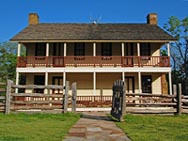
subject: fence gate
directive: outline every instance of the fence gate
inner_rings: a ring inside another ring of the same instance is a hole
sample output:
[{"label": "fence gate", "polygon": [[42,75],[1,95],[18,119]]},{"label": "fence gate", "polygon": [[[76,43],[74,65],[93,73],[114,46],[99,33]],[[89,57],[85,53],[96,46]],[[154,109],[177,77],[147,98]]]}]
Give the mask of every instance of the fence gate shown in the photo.
[{"label": "fence gate", "polygon": [[123,119],[123,115],[125,114],[125,107],[126,109],[125,105],[126,107],[125,102],[125,86],[123,81],[122,80],[118,80],[114,82],[113,86],[113,90],[112,105],[111,115],[120,121],[124,120]]}]

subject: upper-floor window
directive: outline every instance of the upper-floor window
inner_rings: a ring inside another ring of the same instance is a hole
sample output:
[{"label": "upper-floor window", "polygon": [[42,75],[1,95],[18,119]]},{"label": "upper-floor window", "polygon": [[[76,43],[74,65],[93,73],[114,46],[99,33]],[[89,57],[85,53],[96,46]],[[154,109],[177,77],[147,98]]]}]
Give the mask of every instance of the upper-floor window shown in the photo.
[{"label": "upper-floor window", "polygon": [[35,54],[35,56],[45,56],[46,54],[46,44],[44,43],[36,43]]},{"label": "upper-floor window", "polygon": [[112,56],[112,43],[102,43],[102,50],[101,53],[102,51],[102,56]]},{"label": "upper-floor window", "polygon": [[140,46],[140,55],[143,56],[150,56],[151,54],[150,43],[141,43]]},{"label": "upper-floor window", "polygon": [[85,44],[83,43],[75,43],[74,50],[74,55],[77,56],[84,56],[85,54]]}]

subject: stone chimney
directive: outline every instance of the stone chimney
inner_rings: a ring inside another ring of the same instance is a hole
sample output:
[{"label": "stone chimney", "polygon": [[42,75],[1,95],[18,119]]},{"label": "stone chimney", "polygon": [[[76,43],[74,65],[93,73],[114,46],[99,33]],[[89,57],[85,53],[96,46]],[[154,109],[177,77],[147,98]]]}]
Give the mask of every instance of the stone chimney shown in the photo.
[{"label": "stone chimney", "polygon": [[37,13],[29,13],[29,25],[34,25],[39,23],[39,17]]},{"label": "stone chimney", "polygon": [[147,20],[147,24],[157,25],[158,23],[158,18],[156,13],[150,13],[149,15],[148,13]]}]

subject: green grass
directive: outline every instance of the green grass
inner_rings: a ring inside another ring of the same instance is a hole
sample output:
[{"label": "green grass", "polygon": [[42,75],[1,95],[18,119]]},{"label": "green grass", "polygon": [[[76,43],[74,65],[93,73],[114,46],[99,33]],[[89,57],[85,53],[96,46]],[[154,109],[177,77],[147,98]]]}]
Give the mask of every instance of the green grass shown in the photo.
[{"label": "green grass", "polygon": [[80,115],[71,113],[67,113],[65,114],[12,114],[8,115],[0,114],[0,141],[62,141],[62,140],[68,132],[68,131],[73,124],[79,119]]},{"label": "green grass", "polygon": [[132,141],[188,141],[188,115],[176,116],[169,116],[149,115],[127,115],[124,117],[125,121],[125,122],[117,123],[118,126],[123,129],[123,130]]}]

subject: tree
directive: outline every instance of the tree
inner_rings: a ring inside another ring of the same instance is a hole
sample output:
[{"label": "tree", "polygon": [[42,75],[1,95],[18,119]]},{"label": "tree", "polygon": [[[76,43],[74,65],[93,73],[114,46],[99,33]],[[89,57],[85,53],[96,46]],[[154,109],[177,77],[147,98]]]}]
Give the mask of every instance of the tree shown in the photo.
[{"label": "tree", "polygon": [[4,82],[8,79],[15,80],[16,68],[16,57],[17,47],[17,43],[7,42],[3,42],[1,43],[0,44],[0,82]]},{"label": "tree", "polygon": [[174,83],[179,83],[179,82],[183,84],[183,92],[186,94],[188,94],[188,17],[185,18],[181,20],[174,16],[171,16],[168,21],[164,26],[165,29],[171,34],[178,39],[176,42],[174,42],[170,43],[171,47],[171,59],[173,71],[172,72],[172,78]]}]

